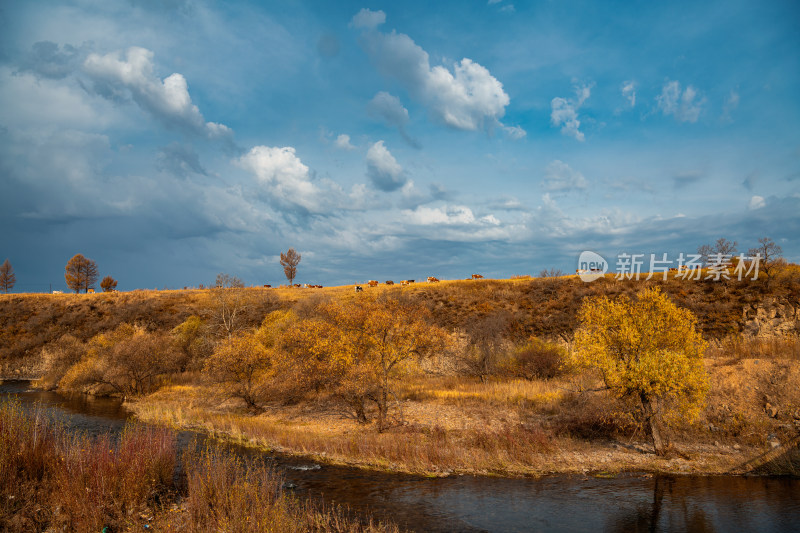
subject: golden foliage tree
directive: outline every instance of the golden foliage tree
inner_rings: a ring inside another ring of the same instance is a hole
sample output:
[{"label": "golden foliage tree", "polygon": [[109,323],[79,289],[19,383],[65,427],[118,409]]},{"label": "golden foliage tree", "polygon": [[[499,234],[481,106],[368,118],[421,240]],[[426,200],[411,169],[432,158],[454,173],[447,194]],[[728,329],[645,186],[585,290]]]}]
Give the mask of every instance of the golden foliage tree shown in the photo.
[{"label": "golden foliage tree", "polygon": [[379,432],[387,428],[389,404],[393,380],[400,376],[416,358],[424,357],[443,347],[445,335],[443,331],[430,323],[430,313],[426,307],[405,302],[397,298],[359,298],[358,301],[323,303],[319,309],[319,316],[302,321],[288,331],[283,340],[283,346],[303,368],[301,373],[317,388],[327,388],[350,406],[359,421],[367,422],[365,402],[370,401],[376,405]]},{"label": "golden foliage tree", "polygon": [[290,285],[292,285],[297,273],[297,266],[301,260],[301,255],[294,248],[290,248],[286,253],[280,253],[280,263],[284,269],[284,273],[288,280]]},{"label": "golden foliage tree", "polygon": [[634,302],[623,296],[614,301],[602,296],[585,302],[579,313],[580,326],[575,335],[575,357],[578,364],[596,368],[600,371],[607,387],[619,397],[633,397],[639,402],[657,454],[664,455],[669,448],[669,442],[663,429],[665,415],[674,413],[691,419],[697,416],[702,408],[708,386],[703,360],[706,344],[696,327],[697,319],[690,311],[678,308],[659,288],[642,291]]},{"label": "golden foliage tree", "polygon": [[202,363],[211,353],[213,349],[212,344],[206,335],[208,328],[206,322],[201,317],[194,315],[190,315],[185,321],[174,328],[171,332],[173,344],[177,352],[181,354],[179,361],[180,370],[184,371],[188,369],[199,369]]},{"label": "golden foliage tree", "polygon": [[271,353],[252,332],[247,332],[223,341],[206,361],[205,370],[213,381],[223,386],[229,396],[242,399],[250,410],[260,410],[267,376],[271,368]]},{"label": "golden foliage tree", "polygon": [[272,380],[276,372],[276,362],[279,358],[276,352],[277,341],[282,333],[296,318],[291,311],[274,311],[268,315],[256,331],[249,331],[230,337],[218,345],[214,352],[206,359],[204,368],[210,380],[222,386],[228,396],[242,399],[248,408],[254,411],[259,411],[270,397],[270,393],[276,389]]},{"label": "golden foliage tree", "polygon": [[100,286],[104,292],[111,292],[115,290],[119,281],[108,275],[101,280]]},{"label": "golden foliage tree", "polygon": [[80,361],[69,369],[59,383],[60,387],[74,390],[89,386],[103,386],[126,397],[144,394],[153,390],[163,378],[177,370],[177,358],[168,340],[162,334],[150,332],[139,326],[122,324],[110,332],[97,335],[89,341],[87,351]]},{"label": "golden foliage tree", "polygon": [[96,263],[92,260],[85,257],[81,254],[77,254],[70,259],[65,268],[65,280],[69,288],[77,293],[81,290],[88,292],[88,288],[93,288],[98,278],[98,271]]}]

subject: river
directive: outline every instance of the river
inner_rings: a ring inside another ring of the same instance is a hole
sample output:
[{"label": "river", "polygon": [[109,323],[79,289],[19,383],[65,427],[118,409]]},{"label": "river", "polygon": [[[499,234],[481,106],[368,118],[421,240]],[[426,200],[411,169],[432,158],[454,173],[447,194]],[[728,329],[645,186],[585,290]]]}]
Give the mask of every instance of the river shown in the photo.
[{"label": "river", "polygon": [[[417,476],[372,472],[346,467],[322,465],[300,459],[270,455],[270,460],[283,471],[286,482],[300,495],[348,506],[356,513],[370,513],[378,519],[389,519],[413,531],[477,532],[481,531],[638,532],[725,532],[732,531],[775,532],[800,531],[800,478],[784,478],[717,476],[659,476],[629,474],[610,479],[562,475],[531,479],[461,476],[434,479]],[[75,429],[93,434],[119,431],[131,416],[116,399],[73,397],[32,389],[26,381],[8,381],[0,384],[0,396],[16,395],[27,409],[38,403],[45,410]],[[180,432],[179,446],[188,446],[198,435],[188,432]],[[236,452],[247,457],[263,454],[248,448],[227,445]]]}]

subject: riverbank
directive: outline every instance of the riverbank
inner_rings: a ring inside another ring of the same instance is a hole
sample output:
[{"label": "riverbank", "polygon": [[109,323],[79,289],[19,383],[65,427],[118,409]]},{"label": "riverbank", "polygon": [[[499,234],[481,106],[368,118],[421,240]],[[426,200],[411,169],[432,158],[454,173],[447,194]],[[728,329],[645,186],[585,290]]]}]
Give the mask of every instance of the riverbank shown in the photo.
[{"label": "riverbank", "polygon": [[[715,388],[703,418],[694,424],[683,424],[672,433],[677,452],[666,457],[657,457],[643,433],[625,426],[625,418],[614,399],[602,394],[564,392],[565,387],[576,385],[565,380],[501,382],[487,384],[429,380],[409,381],[400,386],[395,424],[383,432],[344,416],[321,397],[317,402],[288,406],[275,406],[256,416],[246,411],[235,401],[223,400],[212,387],[194,383],[164,387],[157,392],[125,403],[139,420],[205,432],[218,438],[256,448],[305,457],[323,463],[430,476],[466,474],[502,476],[541,476],[553,474],[588,474],[612,476],[625,471],[671,474],[725,474],[774,447],[768,437],[780,424],[755,408],[745,409],[756,392],[744,385],[736,398],[729,398],[730,368],[707,362]],[[737,370],[738,379],[748,379],[748,374],[776,373],[775,362],[763,361],[759,364],[744,362]],[[724,427],[714,414],[724,407],[738,413],[730,422],[744,425],[746,431]],[[778,440],[788,441],[794,433],[788,426]]]}]

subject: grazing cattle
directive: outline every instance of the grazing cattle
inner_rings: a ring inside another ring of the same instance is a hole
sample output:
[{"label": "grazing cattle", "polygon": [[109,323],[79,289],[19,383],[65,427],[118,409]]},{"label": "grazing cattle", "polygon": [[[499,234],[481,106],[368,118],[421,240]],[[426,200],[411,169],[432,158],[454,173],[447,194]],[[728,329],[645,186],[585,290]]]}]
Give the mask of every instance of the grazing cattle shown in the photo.
[{"label": "grazing cattle", "polygon": [[484,276],[480,274],[473,274],[472,277],[473,280],[482,279],[484,278]]},{"label": "grazing cattle", "polygon": [[54,290],[53,289],[52,294],[63,294],[63,291],[58,290]]},{"label": "grazing cattle", "polygon": [[265,284],[264,283],[263,288],[271,288],[271,285],[269,284]]},{"label": "grazing cattle", "polygon": [[89,288],[87,291],[87,293],[94,293],[95,291],[95,289],[93,288]]},{"label": "grazing cattle", "polygon": [[363,292],[363,287],[361,286],[357,286],[356,284],[355,289],[355,291],[356,293],[361,292]]},{"label": "grazing cattle", "polygon": [[369,280],[368,282],[368,286],[373,287],[379,286],[378,285],[378,281],[376,280]]},{"label": "grazing cattle", "polygon": [[427,277],[427,282],[429,283],[433,283],[441,281],[438,278],[434,277]]},{"label": "grazing cattle", "polygon": [[302,286],[299,284],[294,284],[293,287],[295,288],[299,288]]},{"label": "grazing cattle", "polygon": [[415,282],[416,281],[412,279],[410,280],[403,280],[401,281],[401,285],[407,285],[411,284]]},{"label": "grazing cattle", "polygon": [[394,285],[394,282],[392,280],[388,280],[384,283],[387,285]]},{"label": "grazing cattle", "polygon": [[316,288],[320,289],[324,287],[321,285],[311,285],[312,288]]}]

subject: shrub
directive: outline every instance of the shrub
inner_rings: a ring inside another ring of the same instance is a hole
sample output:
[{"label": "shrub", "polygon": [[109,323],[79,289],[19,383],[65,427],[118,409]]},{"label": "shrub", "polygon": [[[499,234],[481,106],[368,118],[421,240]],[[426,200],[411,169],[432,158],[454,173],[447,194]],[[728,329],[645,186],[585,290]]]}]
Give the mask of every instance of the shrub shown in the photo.
[{"label": "shrub", "polygon": [[85,344],[71,335],[67,334],[61,337],[56,341],[45,345],[42,349],[41,356],[43,362],[44,374],[37,384],[47,389],[52,389],[56,387],[58,383],[72,366],[79,362],[86,350]]},{"label": "shrub", "polygon": [[164,334],[147,332],[143,327],[122,324],[110,333],[98,335],[92,338],[88,344],[88,349],[81,361],[71,367],[58,386],[74,390],[97,385],[104,386],[114,392],[127,396],[146,394],[159,385],[163,378],[179,369],[179,360],[168,339]]},{"label": "shrub", "polygon": [[503,366],[505,371],[512,376],[529,380],[538,379],[552,379],[563,372],[566,353],[564,348],[556,344],[547,342],[533,337],[528,343],[515,349],[504,362]]}]

